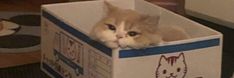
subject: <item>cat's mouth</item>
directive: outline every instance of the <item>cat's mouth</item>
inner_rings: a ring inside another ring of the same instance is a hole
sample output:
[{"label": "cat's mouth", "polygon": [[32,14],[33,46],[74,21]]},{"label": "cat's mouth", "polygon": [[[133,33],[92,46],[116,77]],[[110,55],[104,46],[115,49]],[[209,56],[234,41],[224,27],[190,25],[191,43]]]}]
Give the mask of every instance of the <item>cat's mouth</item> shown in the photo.
[{"label": "cat's mouth", "polygon": [[118,47],[122,48],[122,47],[118,40],[114,41],[114,42]]},{"label": "cat's mouth", "polygon": [[168,77],[165,78],[177,78],[177,75],[173,76],[174,75],[171,75]]},{"label": "cat's mouth", "polygon": [[125,45],[119,44],[121,43],[117,40],[113,42],[120,48],[127,48],[129,46]]}]

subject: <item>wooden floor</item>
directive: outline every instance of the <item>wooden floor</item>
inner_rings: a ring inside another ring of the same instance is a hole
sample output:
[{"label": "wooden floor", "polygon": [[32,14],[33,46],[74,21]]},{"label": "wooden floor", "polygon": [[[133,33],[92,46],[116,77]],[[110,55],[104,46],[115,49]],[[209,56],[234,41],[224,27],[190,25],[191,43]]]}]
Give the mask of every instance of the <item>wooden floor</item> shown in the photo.
[{"label": "wooden floor", "polygon": [[12,67],[14,66],[27,64],[31,63],[35,63],[40,62],[40,51],[35,52],[23,53],[13,54],[15,53],[8,53],[10,54],[4,53],[0,53],[0,68]]}]

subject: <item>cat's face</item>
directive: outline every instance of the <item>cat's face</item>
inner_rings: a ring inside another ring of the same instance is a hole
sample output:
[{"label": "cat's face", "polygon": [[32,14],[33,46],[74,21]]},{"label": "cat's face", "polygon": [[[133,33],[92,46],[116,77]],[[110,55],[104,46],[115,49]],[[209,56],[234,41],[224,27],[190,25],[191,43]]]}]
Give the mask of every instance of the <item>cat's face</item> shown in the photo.
[{"label": "cat's face", "polygon": [[174,56],[166,58],[165,56],[161,56],[160,61],[158,67],[156,71],[156,78],[185,78],[185,76],[187,72],[187,68],[185,60],[184,55],[182,52],[179,56]]},{"label": "cat's face", "polygon": [[158,21],[159,18],[155,16],[156,17],[144,15],[140,14],[135,11],[131,10],[121,9],[113,6],[108,3],[106,3],[106,4],[108,8],[107,15],[100,21],[99,21],[93,29],[91,35],[92,36],[94,36],[94,40],[95,39],[102,42],[111,48],[115,48],[119,47],[124,48],[128,47],[133,48],[142,48],[150,45],[157,44],[159,41],[160,43],[160,37],[157,37],[157,35],[153,35],[156,33]]}]

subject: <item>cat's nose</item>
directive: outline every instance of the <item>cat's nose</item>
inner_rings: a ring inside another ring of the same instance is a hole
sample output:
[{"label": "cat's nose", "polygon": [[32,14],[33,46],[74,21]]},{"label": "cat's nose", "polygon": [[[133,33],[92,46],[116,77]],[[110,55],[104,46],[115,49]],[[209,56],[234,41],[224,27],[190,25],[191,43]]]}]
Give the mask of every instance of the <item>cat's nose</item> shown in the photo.
[{"label": "cat's nose", "polygon": [[123,38],[124,36],[120,34],[118,34],[115,36],[119,39]]},{"label": "cat's nose", "polygon": [[171,76],[173,76],[173,73],[170,73]]}]

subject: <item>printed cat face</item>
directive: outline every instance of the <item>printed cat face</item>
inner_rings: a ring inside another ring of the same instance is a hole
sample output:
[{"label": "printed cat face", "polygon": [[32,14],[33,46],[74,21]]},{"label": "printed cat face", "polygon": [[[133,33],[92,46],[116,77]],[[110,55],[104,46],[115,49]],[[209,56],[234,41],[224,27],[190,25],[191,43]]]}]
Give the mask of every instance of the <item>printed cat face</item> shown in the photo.
[{"label": "printed cat face", "polygon": [[180,55],[179,53],[179,56],[164,57],[166,56],[162,55],[160,59],[159,64],[156,71],[156,78],[185,78],[186,72],[187,74],[187,68],[184,55],[182,52]]},{"label": "printed cat face", "polygon": [[161,38],[159,35],[155,35],[157,28],[159,17],[157,16],[150,16],[139,14],[138,12],[128,9],[121,9],[114,6],[106,2],[105,3],[107,7],[107,15],[100,21],[96,24],[91,32],[91,37],[93,37],[93,39],[97,40],[103,43],[109,47],[112,48],[117,48],[119,47],[124,48],[128,47],[131,48],[135,48],[135,49],[147,47],[147,46],[157,44],[160,42],[161,42]]}]

